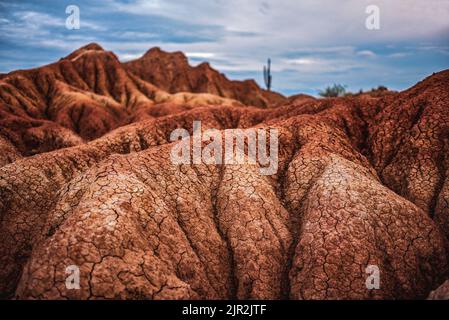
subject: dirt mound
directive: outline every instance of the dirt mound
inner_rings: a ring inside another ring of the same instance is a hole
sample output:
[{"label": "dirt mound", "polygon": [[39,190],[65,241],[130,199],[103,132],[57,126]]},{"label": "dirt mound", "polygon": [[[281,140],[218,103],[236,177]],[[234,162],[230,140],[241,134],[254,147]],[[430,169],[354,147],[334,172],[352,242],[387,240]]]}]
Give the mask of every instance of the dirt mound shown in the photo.
[{"label": "dirt mound", "polygon": [[[52,65],[39,69],[9,74],[0,81],[1,110],[9,116],[2,118],[2,127],[0,183],[0,294],[2,298],[45,299],[84,299],[107,298],[134,299],[383,299],[407,299],[426,298],[449,277],[449,183],[447,178],[449,146],[449,70],[436,74],[404,92],[380,97],[365,96],[328,99],[318,99],[296,96],[277,108],[262,109],[244,106],[212,95],[205,97],[190,93],[178,99],[126,71],[113,55],[95,46],[89,46]],[[260,175],[258,163],[174,165],[170,153],[177,144],[169,138],[174,129],[184,128],[194,136],[193,121],[201,121],[203,133],[208,129],[278,129],[278,170],[271,176]],[[43,123],[36,135],[37,145],[47,145],[50,135],[38,136],[46,127],[65,139],[56,140],[63,149],[34,154],[26,140],[30,128],[21,129],[21,119]],[[111,126],[98,138],[90,141],[90,122],[103,120]],[[67,288],[67,268],[79,268],[80,289]],[[376,269],[381,282],[375,289],[366,285]],[[80,107],[98,115],[91,118],[80,112]],[[188,103],[199,98],[202,104]],[[157,95],[168,97],[164,103]]]}]

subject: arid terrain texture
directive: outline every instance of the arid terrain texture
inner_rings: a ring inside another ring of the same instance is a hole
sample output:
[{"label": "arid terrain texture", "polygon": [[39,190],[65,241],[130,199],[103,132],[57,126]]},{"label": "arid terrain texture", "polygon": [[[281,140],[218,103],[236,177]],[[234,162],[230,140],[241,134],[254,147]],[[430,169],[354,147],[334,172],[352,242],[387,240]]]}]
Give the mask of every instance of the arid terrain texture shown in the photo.
[{"label": "arid terrain texture", "polygon": [[[0,75],[0,298],[35,299],[402,299],[449,298],[449,249],[449,70],[436,73],[404,92],[325,99],[299,95],[288,98],[262,89],[253,81],[231,81],[205,63],[192,68],[183,53],[166,53],[155,47],[138,60],[121,63],[114,54],[91,43],[49,66]],[[170,158],[170,133],[177,128],[185,128],[192,133],[192,122],[200,120],[203,129],[274,128],[279,129],[279,168],[274,176],[262,176],[254,164],[228,165],[174,165]],[[66,268],[71,265],[80,266],[80,290],[67,289]],[[366,268],[371,265],[379,266],[380,289],[368,290]]]}]

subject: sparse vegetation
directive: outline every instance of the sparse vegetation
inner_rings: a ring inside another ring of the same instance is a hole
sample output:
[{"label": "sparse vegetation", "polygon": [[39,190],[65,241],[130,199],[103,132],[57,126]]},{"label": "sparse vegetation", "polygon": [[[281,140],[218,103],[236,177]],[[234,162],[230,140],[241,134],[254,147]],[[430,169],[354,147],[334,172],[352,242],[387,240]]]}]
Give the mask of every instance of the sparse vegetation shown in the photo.
[{"label": "sparse vegetation", "polygon": [[268,91],[272,90],[271,89],[272,78],[271,71],[271,60],[269,57],[268,61],[267,66],[264,66],[263,71],[264,77],[264,81]]},{"label": "sparse vegetation", "polygon": [[377,91],[375,90],[380,91],[388,91],[388,88],[386,86],[380,85],[376,88],[378,89],[374,89],[373,87],[372,91]]},{"label": "sparse vegetation", "polygon": [[318,92],[321,97],[331,98],[329,97],[340,97],[345,95],[346,93],[346,86],[339,84],[334,84],[333,86],[329,86],[322,91]]},{"label": "sparse vegetation", "polygon": [[357,92],[350,92],[346,90],[347,86],[339,84],[334,84],[333,86],[329,86],[327,87],[323,90],[319,92],[319,96],[327,98],[336,97],[344,97],[362,95],[360,94],[376,95],[389,91],[389,90],[386,86],[380,85],[376,88],[372,88],[372,89],[368,91],[363,91],[365,90],[361,89]]}]

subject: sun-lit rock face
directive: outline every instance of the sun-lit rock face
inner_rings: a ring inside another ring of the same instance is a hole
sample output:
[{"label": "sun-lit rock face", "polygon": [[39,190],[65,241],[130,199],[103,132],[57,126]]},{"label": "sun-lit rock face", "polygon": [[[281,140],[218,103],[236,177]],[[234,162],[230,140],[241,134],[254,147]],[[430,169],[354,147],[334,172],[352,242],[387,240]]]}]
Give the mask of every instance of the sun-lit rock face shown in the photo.
[{"label": "sun-lit rock face", "polygon": [[[355,97],[318,100],[297,95],[276,108],[261,109],[210,94],[183,93],[171,94],[124,68],[113,54],[90,44],[54,64],[33,70],[13,72],[0,78],[0,297],[27,299],[93,299],[97,298],[126,299],[393,299],[426,298],[449,278],[449,181],[449,70],[435,74],[407,91],[376,97],[365,95]],[[174,165],[170,157],[173,146],[169,136],[176,128],[185,128],[193,135],[193,121],[201,121],[202,129],[275,128],[279,131],[279,160],[277,173],[270,176],[260,175],[257,164],[220,165],[210,164]],[[68,289],[66,268],[71,266],[80,268],[80,289]],[[373,265],[379,272],[379,289],[368,289],[367,284]]]}]

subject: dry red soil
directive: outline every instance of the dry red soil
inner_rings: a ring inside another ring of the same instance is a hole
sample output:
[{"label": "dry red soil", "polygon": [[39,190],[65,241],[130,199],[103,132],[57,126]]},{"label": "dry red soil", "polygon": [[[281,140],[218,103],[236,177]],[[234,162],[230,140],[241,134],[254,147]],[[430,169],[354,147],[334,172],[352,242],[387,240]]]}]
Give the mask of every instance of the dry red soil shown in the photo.
[{"label": "dry red soil", "polygon": [[[404,92],[330,99],[317,99],[300,95],[288,99],[261,89],[254,83],[230,81],[206,65],[190,67],[182,53],[169,54],[155,48],[137,61],[121,64],[113,53],[91,44],[52,64],[37,69],[13,72],[0,77],[0,297],[26,299],[190,299],[401,299],[448,298],[449,259],[449,71],[438,72]],[[203,129],[274,128],[279,129],[279,171],[273,176],[260,176],[257,165],[173,165],[170,159],[170,133],[177,128],[192,130],[192,122],[201,119]],[[77,265],[80,269],[80,290],[69,290],[66,286],[66,266]],[[366,284],[368,265],[377,265],[380,272],[380,290],[368,290]]]}]

